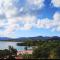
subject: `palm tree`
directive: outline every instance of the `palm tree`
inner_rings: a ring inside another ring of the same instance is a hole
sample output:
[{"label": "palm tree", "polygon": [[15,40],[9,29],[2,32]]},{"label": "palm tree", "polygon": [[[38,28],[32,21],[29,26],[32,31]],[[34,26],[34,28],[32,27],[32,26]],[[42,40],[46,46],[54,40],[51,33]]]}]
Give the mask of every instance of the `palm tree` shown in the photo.
[{"label": "palm tree", "polygon": [[15,57],[17,54],[17,50],[14,48],[10,46],[9,47],[9,53],[10,51],[9,57],[10,59],[15,58]]},{"label": "palm tree", "polygon": [[27,50],[28,50],[28,47],[26,45],[24,49]]}]

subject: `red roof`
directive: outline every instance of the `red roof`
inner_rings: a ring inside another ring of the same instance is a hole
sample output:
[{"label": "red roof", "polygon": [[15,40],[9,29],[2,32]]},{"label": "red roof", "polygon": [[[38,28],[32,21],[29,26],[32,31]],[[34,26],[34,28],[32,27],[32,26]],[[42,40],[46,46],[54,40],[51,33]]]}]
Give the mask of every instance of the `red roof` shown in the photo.
[{"label": "red roof", "polygon": [[32,54],[32,50],[22,50],[24,51],[19,51],[18,50],[17,55],[22,54],[27,54],[25,53],[30,54]]},{"label": "red roof", "polygon": [[24,59],[21,57],[15,57],[15,59]]}]

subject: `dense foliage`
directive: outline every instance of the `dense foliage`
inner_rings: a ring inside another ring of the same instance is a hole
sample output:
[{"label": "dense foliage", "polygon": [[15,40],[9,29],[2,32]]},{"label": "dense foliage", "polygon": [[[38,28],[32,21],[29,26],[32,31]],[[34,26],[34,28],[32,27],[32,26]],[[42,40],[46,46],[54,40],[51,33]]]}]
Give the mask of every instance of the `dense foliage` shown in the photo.
[{"label": "dense foliage", "polygon": [[[24,41],[21,43],[17,43],[17,46],[27,46],[23,49],[28,50],[28,47],[32,47],[32,49],[33,53],[31,54],[27,54],[19,55],[19,57],[23,57],[23,59],[60,59],[60,40],[56,40],[52,39],[54,40],[45,40],[47,41],[43,40],[35,40],[37,41],[29,40]],[[0,51],[0,57],[1,59],[9,57],[7,58],[14,58],[16,56],[17,52],[17,50],[10,46],[9,45],[9,49],[1,50]]]},{"label": "dense foliage", "polygon": [[0,59],[15,59],[15,57],[17,54],[17,50],[14,48],[10,46],[9,45],[9,49],[0,50]]},{"label": "dense foliage", "polygon": [[[44,41],[40,40],[35,41],[29,40],[31,41],[24,41],[23,44],[18,43],[17,45],[20,46],[25,46],[23,45],[27,46],[31,46],[33,49],[32,58],[45,59],[60,59],[60,41],[58,40],[45,40],[47,41],[42,40]],[[26,48],[25,47],[25,49],[26,49]]]},{"label": "dense foliage", "polygon": [[33,51],[33,56],[34,58],[47,59],[60,59],[60,41],[54,41],[56,40],[50,41],[51,40],[47,41],[40,41],[37,47],[37,49],[36,47]]}]

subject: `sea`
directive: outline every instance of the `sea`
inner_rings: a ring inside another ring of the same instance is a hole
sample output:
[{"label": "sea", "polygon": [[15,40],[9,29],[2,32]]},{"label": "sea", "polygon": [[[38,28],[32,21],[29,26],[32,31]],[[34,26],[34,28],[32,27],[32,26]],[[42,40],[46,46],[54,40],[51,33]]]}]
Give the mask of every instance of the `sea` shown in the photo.
[{"label": "sea", "polygon": [[[16,49],[18,50],[16,51],[24,50],[25,46],[17,46],[17,43],[19,42],[6,42],[2,41],[4,42],[0,41],[0,50],[8,49],[10,45],[11,46],[15,48]],[[20,41],[20,43],[21,43],[21,42]]]}]

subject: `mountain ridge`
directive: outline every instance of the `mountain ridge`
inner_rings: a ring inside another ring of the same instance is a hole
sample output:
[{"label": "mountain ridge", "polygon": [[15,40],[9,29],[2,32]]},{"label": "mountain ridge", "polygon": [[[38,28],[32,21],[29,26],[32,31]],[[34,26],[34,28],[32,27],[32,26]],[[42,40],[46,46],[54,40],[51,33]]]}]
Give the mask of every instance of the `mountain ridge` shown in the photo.
[{"label": "mountain ridge", "polygon": [[4,37],[0,37],[0,40],[3,40],[1,41],[6,40],[34,40],[32,41],[39,40],[60,40],[60,37],[58,36],[51,36],[53,37],[45,36],[46,37],[41,36],[38,36],[34,37],[26,37],[14,38]]}]

